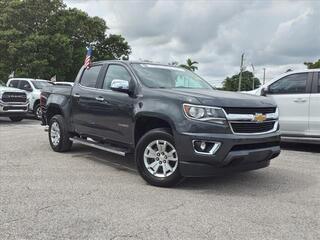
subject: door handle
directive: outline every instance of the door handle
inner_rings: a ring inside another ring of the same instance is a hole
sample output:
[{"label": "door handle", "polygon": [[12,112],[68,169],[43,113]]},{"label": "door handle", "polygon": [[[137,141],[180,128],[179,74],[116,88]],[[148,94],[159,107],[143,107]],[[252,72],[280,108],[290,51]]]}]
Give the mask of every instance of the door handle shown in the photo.
[{"label": "door handle", "polygon": [[80,98],[80,94],[76,93],[73,95],[75,98]]},{"label": "door handle", "polygon": [[306,102],[306,99],[300,98],[296,98],[298,99],[294,99],[294,102],[298,103],[302,103]]},{"label": "door handle", "polygon": [[100,96],[95,98],[97,101],[103,102],[104,100],[104,98]]}]

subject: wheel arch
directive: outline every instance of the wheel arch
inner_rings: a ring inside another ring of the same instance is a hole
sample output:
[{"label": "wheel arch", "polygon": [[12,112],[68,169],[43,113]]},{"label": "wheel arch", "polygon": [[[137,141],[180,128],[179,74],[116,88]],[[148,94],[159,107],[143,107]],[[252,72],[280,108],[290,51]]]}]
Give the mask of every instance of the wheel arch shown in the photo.
[{"label": "wheel arch", "polygon": [[59,105],[54,103],[52,103],[48,105],[46,111],[46,120],[48,124],[53,116],[58,114],[64,116],[64,112],[63,111]]},{"label": "wheel arch", "polygon": [[36,99],[33,104],[33,110],[35,110],[35,107],[39,104],[40,106],[40,99]]},{"label": "wheel arch", "polygon": [[169,117],[164,114],[143,113],[137,115],[135,120],[134,131],[134,142],[135,146],[136,146],[141,137],[150,130],[158,128],[166,128],[170,130],[170,134],[174,135],[175,127],[174,123],[173,122]]}]

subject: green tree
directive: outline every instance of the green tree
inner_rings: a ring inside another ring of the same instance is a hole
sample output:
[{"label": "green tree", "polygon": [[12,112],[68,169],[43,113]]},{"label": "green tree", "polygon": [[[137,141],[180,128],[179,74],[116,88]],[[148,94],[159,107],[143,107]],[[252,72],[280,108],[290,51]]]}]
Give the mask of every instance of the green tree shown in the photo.
[{"label": "green tree", "polygon": [[62,0],[0,0],[0,46],[1,50],[0,59],[0,79],[6,81],[10,73],[14,70],[17,77],[32,77],[48,79],[54,75],[57,75],[58,80],[65,80],[73,81],[84,60],[86,52],[86,46],[92,43],[94,56],[93,60],[114,59],[128,59],[132,49],[121,35],[107,34],[108,27],[103,19],[96,17],[91,17],[86,13],[80,10],[67,8]]},{"label": "green tree", "polygon": [[308,68],[309,69],[313,69],[320,68],[320,58],[319,60],[313,63],[311,62],[304,62],[304,66],[305,64]]},{"label": "green tree", "polygon": [[[258,78],[254,77],[253,73],[249,71],[245,71],[242,73],[241,90],[242,91],[247,91],[252,90],[253,86],[253,80],[254,82],[254,87],[257,88],[261,85],[260,81]],[[228,91],[236,91],[238,90],[239,78],[239,74],[236,74],[231,77],[227,77],[223,82],[223,86],[222,89]]]},{"label": "green tree", "polygon": [[195,61],[192,61],[189,57],[186,61],[186,64],[180,64],[180,67],[182,67],[192,71],[194,71],[198,70],[198,67],[196,65],[199,63]]}]

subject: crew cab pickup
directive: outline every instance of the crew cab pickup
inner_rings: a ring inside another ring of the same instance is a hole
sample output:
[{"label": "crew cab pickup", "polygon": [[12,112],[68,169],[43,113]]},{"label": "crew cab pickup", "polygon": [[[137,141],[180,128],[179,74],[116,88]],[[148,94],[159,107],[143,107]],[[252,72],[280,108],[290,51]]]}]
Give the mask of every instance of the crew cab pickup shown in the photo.
[{"label": "crew cab pickup", "polygon": [[5,84],[0,81],[0,117],[8,117],[14,122],[18,122],[22,120],[28,111],[28,101],[27,96],[25,92],[18,89],[6,87]]},{"label": "crew cab pickup", "polygon": [[69,151],[73,143],[79,143],[124,156],[133,152],[139,173],[148,183],[158,186],[171,186],[177,183],[184,177],[195,177],[219,175],[224,175],[232,172],[252,170],[267,167],[272,159],[279,155],[280,151],[279,143],[280,138],[277,106],[273,101],[264,97],[245,94],[227,92],[214,90],[211,85],[194,73],[183,68],[157,64],[125,61],[103,61],[93,63],[90,68],[82,67],[77,76],[73,87],[65,86],[52,86],[43,89],[41,94],[42,120],[44,125],[49,125],[49,141],[53,150],[59,152]]}]

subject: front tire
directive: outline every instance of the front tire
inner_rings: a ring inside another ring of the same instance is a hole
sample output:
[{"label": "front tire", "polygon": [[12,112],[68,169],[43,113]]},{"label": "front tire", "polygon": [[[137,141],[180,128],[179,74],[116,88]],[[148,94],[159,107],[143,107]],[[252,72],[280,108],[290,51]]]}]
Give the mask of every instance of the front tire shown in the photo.
[{"label": "front tire", "polygon": [[174,139],[169,130],[162,128],[154,129],[146,133],[139,141],[137,145],[136,152],[136,162],[138,170],[143,179],[150,184],[155,186],[166,187],[170,187],[175,185],[180,182],[181,178],[182,178],[179,170],[178,153],[175,147]]},{"label": "front tire", "polygon": [[12,116],[14,117],[9,117],[12,122],[19,122],[23,120],[23,117],[19,116]]},{"label": "front tire", "polygon": [[50,120],[49,125],[49,129],[48,133],[49,137],[49,141],[52,149],[57,152],[65,152],[71,149],[72,145],[72,141],[70,141],[70,135],[68,131],[67,130],[67,125],[65,119],[60,115],[54,115]]},{"label": "front tire", "polygon": [[41,120],[42,118],[42,112],[40,104],[37,104],[34,108],[34,115],[37,120]]}]

